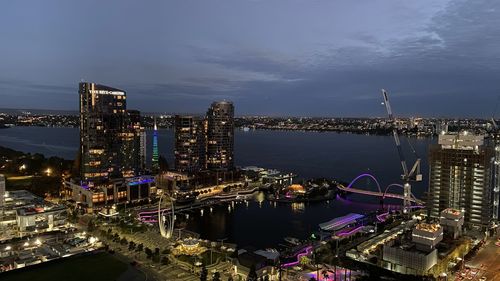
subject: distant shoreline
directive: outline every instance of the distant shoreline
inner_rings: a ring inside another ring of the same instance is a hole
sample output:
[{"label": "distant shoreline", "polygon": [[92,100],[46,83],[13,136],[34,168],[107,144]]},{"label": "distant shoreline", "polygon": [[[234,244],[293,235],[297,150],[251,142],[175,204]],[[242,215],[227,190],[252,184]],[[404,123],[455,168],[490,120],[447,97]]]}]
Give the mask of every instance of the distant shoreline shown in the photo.
[{"label": "distant shoreline", "polygon": [[[262,128],[249,128],[249,131],[261,131],[296,132],[309,132],[326,133],[349,134],[363,135],[376,136],[392,136],[392,130],[352,130],[332,129],[296,128],[298,129],[290,128],[272,128],[264,127]],[[72,126],[14,126],[4,126],[0,125],[0,129],[5,129],[17,127],[21,128],[24,127],[49,128],[71,128],[78,129],[78,127]],[[405,136],[431,138],[433,135],[428,134],[406,133],[401,133]],[[249,127],[244,126],[235,127],[236,130],[247,132],[244,129]],[[173,127],[159,127],[159,129],[173,130]],[[146,128],[149,130],[150,128]]]}]

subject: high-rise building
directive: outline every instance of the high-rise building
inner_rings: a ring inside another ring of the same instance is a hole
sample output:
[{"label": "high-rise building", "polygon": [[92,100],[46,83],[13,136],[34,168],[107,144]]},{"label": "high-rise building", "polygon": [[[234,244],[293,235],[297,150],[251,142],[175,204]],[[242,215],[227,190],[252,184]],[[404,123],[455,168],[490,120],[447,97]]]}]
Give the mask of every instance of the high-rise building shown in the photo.
[{"label": "high-rise building", "polygon": [[146,166],[146,135],[144,127],[142,125],[140,112],[136,110],[127,110],[129,121],[129,130],[132,134],[133,139],[131,141],[131,145],[130,154],[132,165],[134,171],[134,175],[139,175],[145,170]]},{"label": "high-rise building", "polygon": [[233,153],[234,147],[234,107],[232,102],[225,101],[213,102],[207,113],[207,126],[206,130],[207,140],[207,152],[206,150],[207,158],[207,168],[210,170],[218,170],[223,171],[232,170],[234,167],[234,157]]},{"label": "high-rise building", "polygon": [[176,115],[175,118],[175,168],[177,171],[193,173],[198,172],[205,169],[205,147],[206,143],[205,139],[204,120],[194,116],[184,116]]},{"label": "high-rise building", "polygon": [[2,174],[0,174],[0,212],[2,212],[2,208],[4,207],[5,199],[5,176]]},{"label": "high-rise building", "polygon": [[494,148],[495,154],[494,165],[494,169],[493,192],[493,213],[492,217],[494,221],[499,221],[499,216],[500,194],[500,134],[498,131],[493,135]]},{"label": "high-rise building", "polygon": [[152,169],[154,173],[158,172],[160,168],[159,165],[159,158],[158,139],[158,131],[156,121],[156,117],[154,120],[153,143],[152,148]]},{"label": "high-rise building", "polygon": [[126,109],[126,95],[125,91],[107,86],[85,82],[79,83],[80,109],[80,172],[81,180],[93,183],[105,182],[111,178],[127,177],[135,175],[134,162],[134,133],[130,128],[130,117]]},{"label": "high-rise building", "polygon": [[441,211],[450,208],[458,210],[464,214],[465,225],[475,225],[486,226],[493,217],[493,166],[494,152],[492,146],[485,143],[483,136],[464,133],[458,134],[443,134],[439,136],[438,144],[431,147],[429,155],[430,175],[427,207],[431,217],[439,218]]}]

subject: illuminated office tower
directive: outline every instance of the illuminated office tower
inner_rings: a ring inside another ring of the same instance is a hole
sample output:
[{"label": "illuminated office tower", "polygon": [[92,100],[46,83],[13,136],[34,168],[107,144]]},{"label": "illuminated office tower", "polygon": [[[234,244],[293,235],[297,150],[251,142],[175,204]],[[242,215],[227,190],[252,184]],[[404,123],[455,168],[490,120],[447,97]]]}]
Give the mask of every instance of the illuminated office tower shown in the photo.
[{"label": "illuminated office tower", "polygon": [[207,139],[207,152],[206,150],[207,158],[207,166],[208,170],[218,170],[223,171],[232,170],[234,167],[234,158],[233,154],[234,146],[234,107],[232,102],[225,101],[213,102],[207,113],[207,129],[206,133]]},{"label": "illuminated office tower", "polygon": [[451,208],[461,211],[464,215],[466,226],[476,225],[485,226],[489,224],[493,216],[493,175],[494,151],[492,146],[485,143],[483,136],[465,133],[456,134],[440,134],[438,144],[430,147],[429,160],[430,169],[429,192],[427,205],[430,217],[439,218],[441,211]]},{"label": "illuminated office tower", "polygon": [[80,110],[80,174],[82,180],[95,183],[107,181],[108,179],[123,176],[122,170],[128,174],[131,168],[125,154],[126,150],[126,144],[130,136],[127,129],[126,94],[124,91],[110,87],[93,83],[83,82],[79,84]]},{"label": "illuminated office tower", "polygon": [[153,143],[152,151],[153,149],[152,158],[152,169],[154,172],[158,172],[160,167],[159,166],[159,158],[158,139],[158,131],[156,121],[156,117],[154,120]]},{"label": "illuminated office tower", "polygon": [[175,118],[175,168],[177,171],[193,173],[198,172],[205,169],[205,144],[204,121],[197,117],[191,116],[183,116],[177,115]]}]

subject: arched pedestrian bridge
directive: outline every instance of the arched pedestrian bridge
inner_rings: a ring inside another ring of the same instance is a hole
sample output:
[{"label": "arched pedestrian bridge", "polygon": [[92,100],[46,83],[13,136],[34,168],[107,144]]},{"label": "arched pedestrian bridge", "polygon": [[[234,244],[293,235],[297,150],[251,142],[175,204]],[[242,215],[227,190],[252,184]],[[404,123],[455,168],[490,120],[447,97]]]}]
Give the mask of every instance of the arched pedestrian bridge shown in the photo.
[{"label": "arched pedestrian bridge", "polygon": [[[351,182],[347,187],[341,184],[338,184],[338,189],[348,192],[378,197],[382,199],[389,198],[393,198],[397,199],[404,200],[404,195],[402,194],[388,193],[389,189],[396,187],[403,189],[403,185],[399,184],[391,184],[386,187],[384,191],[382,191],[381,187],[377,179],[373,175],[365,173],[358,176],[354,179]],[[363,178],[368,178],[372,179],[375,183],[378,190],[374,191],[365,190],[353,187],[356,182]],[[418,199],[412,194],[411,195],[410,201],[418,205],[423,205],[424,203],[422,200]]]}]

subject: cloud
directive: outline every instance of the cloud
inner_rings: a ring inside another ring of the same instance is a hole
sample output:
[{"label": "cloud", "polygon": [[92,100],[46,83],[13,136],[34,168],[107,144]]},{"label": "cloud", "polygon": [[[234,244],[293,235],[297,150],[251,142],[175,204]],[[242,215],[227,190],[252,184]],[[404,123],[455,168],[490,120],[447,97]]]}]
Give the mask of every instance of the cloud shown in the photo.
[{"label": "cloud", "polygon": [[[17,20],[16,13],[7,13],[0,21],[0,34],[4,36],[6,44],[0,46],[0,68],[4,81],[0,81],[0,91],[8,107],[20,104],[14,95],[33,96],[23,102],[33,107],[74,107],[77,83],[81,78],[126,89],[130,106],[146,111],[191,112],[205,110],[211,100],[230,99],[235,101],[237,112],[241,114],[364,116],[384,115],[380,103],[380,88],[388,88],[396,111],[403,115],[471,116],[483,114],[500,91],[497,80],[500,73],[500,3],[485,0],[359,1],[298,1],[224,1],[175,1],[146,5],[130,2],[111,13],[99,12],[97,21],[70,21],[65,15],[74,10],[88,9],[87,5],[74,4],[62,6],[48,4],[43,17],[38,16],[38,11],[17,7],[23,14],[23,23],[6,29],[6,22]],[[109,3],[95,2],[100,11],[110,11]],[[43,93],[46,99],[36,98]]]}]

